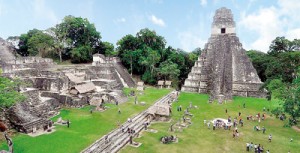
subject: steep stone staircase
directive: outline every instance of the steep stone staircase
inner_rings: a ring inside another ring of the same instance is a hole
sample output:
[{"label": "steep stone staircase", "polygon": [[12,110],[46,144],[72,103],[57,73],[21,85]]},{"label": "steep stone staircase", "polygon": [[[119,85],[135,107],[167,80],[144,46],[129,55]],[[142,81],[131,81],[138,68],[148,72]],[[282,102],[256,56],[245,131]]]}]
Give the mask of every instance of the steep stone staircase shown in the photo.
[{"label": "steep stone staircase", "polygon": [[129,87],[135,87],[135,83],[131,76],[126,69],[121,63],[115,63],[114,66],[117,71],[121,76]]}]

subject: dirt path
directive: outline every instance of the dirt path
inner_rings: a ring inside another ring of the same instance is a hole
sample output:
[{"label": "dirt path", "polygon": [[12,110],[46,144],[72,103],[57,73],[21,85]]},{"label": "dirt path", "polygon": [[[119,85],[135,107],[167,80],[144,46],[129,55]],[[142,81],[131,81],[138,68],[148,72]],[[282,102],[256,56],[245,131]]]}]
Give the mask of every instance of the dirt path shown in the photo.
[{"label": "dirt path", "polygon": [[296,126],[292,126],[292,128],[298,132],[300,132],[300,128]]}]

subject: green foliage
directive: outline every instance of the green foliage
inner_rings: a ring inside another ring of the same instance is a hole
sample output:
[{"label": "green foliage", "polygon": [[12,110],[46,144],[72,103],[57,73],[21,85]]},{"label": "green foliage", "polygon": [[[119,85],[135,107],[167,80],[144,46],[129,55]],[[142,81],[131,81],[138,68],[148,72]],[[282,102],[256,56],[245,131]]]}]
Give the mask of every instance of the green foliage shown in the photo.
[{"label": "green foliage", "polygon": [[178,65],[169,60],[162,62],[159,67],[159,72],[160,76],[166,80],[170,80],[170,79],[172,80],[177,79],[180,73],[180,70],[178,69]]},{"label": "green foliage", "polygon": [[275,116],[277,119],[279,115],[283,113],[282,107],[277,107],[274,109],[272,109],[271,113],[275,115]]},{"label": "green foliage", "polygon": [[[23,96],[17,91],[19,87],[21,82],[17,80],[12,80],[7,78],[1,77],[0,78],[0,108],[7,108],[11,106],[17,102],[20,102],[24,100],[26,98]],[[1,71],[0,74],[1,76]]]},{"label": "green foliage", "polygon": [[[49,28],[46,32],[35,29],[28,31],[27,34],[22,34],[20,37],[19,48],[16,52],[22,56],[34,56],[38,55],[42,57],[46,57],[59,58],[61,63],[63,59],[67,60],[71,59],[71,61],[77,63],[86,62],[90,62],[92,59],[92,54],[97,52],[96,50],[100,48],[100,41],[101,37],[99,32],[96,30],[95,25],[91,23],[85,18],[70,16],[66,16],[60,24],[58,24],[54,27]],[[112,44],[108,44],[104,44],[107,49],[107,55],[114,55],[116,54],[111,47]]]},{"label": "green foliage", "polygon": [[112,43],[106,42],[101,42],[102,47],[103,45],[102,49],[103,47],[103,52],[105,56],[113,56],[117,55],[117,53],[114,49],[114,45]]},{"label": "green foliage", "polygon": [[[165,49],[166,41],[162,36],[157,35],[155,31],[152,31],[146,28],[147,29],[141,29],[136,35],[136,37],[132,35],[127,35],[120,39],[117,43],[117,47],[118,55],[126,68],[132,73],[142,76],[142,81],[143,79],[146,83],[153,82],[150,84],[156,84],[157,78],[170,79],[175,83],[182,83],[187,76],[191,68],[194,65],[195,59],[196,61],[201,50],[200,48],[196,48],[193,52],[189,53],[179,49],[173,49],[170,45]],[[159,63],[163,63],[168,62],[173,64],[168,69],[174,72],[174,74],[165,74],[164,71],[167,67],[162,68]],[[179,74],[177,74],[179,70]]]},{"label": "green foliage", "polygon": [[28,48],[28,52],[30,56],[34,56],[39,55],[41,57],[46,57],[52,49],[52,48],[54,44],[54,40],[50,35],[46,34],[41,31],[37,31],[36,33],[31,36],[28,40],[27,44]]},{"label": "green foliage", "polygon": [[[90,62],[92,59],[92,54],[96,52],[96,48],[100,45],[100,41],[101,37],[99,32],[96,30],[95,26],[88,21],[88,19],[79,17],[70,16],[66,16],[60,24],[56,25],[55,33],[57,36],[67,49],[65,55],[67,58],[70,54],[71,60],[71,61],[77,63],[86,62]],[[70,51],[71,53],[67,52]]]},{"label": "green foliage", "polygon": [[71,59],[72,63],[79,63],[88,62],[92,60],[92,55],[91,57],[90,53],[92,49],[91,47],[87,45],[88,46],[80,46],[72,49],[71,54]]},{"label": "green foliage", "polygon": [[300,78],[295,78],[292,84],[287,85],[287,89],[285,90],[284,91],[281,97],[281,98],[284,102],[284,103],[283,107],[285,112],[286,112],[291,116],[290,121],[291,124],[295,124],[297,123],[296,121],[300,116]]},{"label": "green foliage", "polygon": [[272,92],[271,93],[271,97],[272,96],[275,98],[281,98],[282,96],[282,95],[286,89],[286,85],[281,81],[283,80],[278,79],[275,79],[271,80],[269,84],[267,86],[268,91]]}]

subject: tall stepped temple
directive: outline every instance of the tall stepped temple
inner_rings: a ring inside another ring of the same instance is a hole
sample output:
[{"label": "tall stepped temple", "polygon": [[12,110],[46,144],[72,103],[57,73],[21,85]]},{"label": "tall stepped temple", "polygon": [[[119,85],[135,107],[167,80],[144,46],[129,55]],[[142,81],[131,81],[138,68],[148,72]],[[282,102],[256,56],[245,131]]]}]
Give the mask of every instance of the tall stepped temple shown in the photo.
[{"label": "tall stepped temple", "polygon": [[211,32],[211,36],[208,41],[204,49],[198,59],[195,63],[184,84],[181,91],[204,93],[210,94],[210,101],[214,101],[216,100],[221,103],[228,100],[232,100],[232,96],[255,97],[265,97],[266,93],[262,90],[260,90],[262,83],[255,69],[246,54],[246,51],[242,48],[242,44],[240,43],[235,31],[235,24],[231,10],[223,7],[216,11],[213,20]]}]

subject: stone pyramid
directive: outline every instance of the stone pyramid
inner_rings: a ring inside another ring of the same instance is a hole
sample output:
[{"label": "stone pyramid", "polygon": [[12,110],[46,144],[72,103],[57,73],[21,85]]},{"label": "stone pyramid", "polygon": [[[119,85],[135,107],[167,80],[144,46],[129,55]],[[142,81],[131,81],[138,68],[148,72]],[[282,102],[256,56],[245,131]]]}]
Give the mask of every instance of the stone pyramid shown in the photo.
[{"label": "stone pyramid", "polygon": [[223,7],[216,11],[212,24],[211,35],[203,51],[199,57],[185,81],[182,91],[204,93],[210,94],[210,101],[218,100],[220,103],[227,100],[232,100],[232,96],[257,97],[265,97],[265,92],[260,90],[261,85],[263,84],[258,76],[256,71],[241,44],[235,32],[235,24],[231,10]]}]

